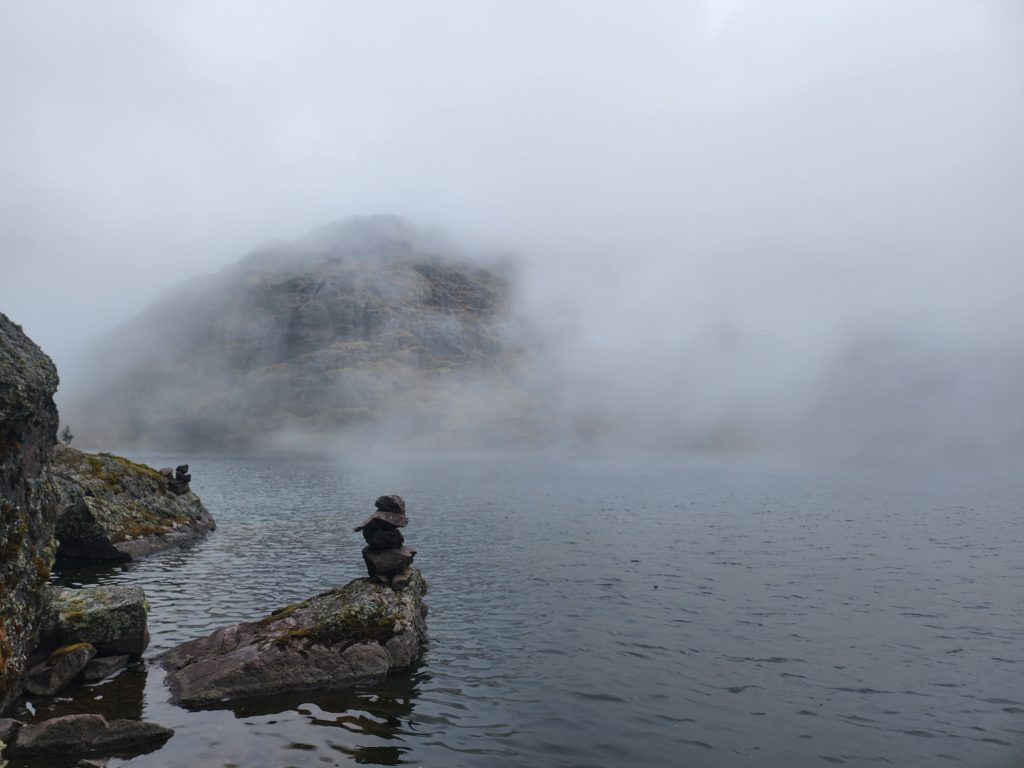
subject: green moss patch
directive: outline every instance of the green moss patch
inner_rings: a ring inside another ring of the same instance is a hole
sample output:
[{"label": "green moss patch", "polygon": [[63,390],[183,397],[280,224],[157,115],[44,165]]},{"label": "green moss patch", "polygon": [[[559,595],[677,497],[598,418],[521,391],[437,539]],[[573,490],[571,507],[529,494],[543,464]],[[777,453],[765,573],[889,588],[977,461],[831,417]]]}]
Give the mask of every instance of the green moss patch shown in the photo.
[{"label": "green moss patch", "polygon": [[95,651],[94,647],[90,644],[85,642],[72,644],[59,648],[51,653],[46,660],[46,664],[53,664],[61,658],[84,648]]}]

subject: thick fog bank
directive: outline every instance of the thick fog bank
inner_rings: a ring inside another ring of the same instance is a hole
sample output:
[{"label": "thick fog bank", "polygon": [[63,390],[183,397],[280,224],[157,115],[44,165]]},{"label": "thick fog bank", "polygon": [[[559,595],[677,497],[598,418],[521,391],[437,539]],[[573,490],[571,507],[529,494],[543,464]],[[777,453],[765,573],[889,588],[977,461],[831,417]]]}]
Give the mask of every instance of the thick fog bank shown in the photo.
[{"label": "thick fog bank", "polygon": [[[0,178],[0,306],[55,358],[65,384],[57,399],[74,432],[109,443],[99,427],[133,409],[177,431],[130,430],[154,442],[202,443],[259,424],[259,447],[337,444],[339,450],[503,450],[792,456],[802,460],[958,464],[1019,463],[1024,455],[1023,387],[1024,223],[1024,10],[1014,0],[790,1],[492,3],[448,0],[428,6],[310,2],[291,8],[260,2],[74,5],[44,1],[6,5],[0,13]],[[320,276],[291,274],[272,245],[247,263],[250,276],[276,272],[265,295],[237,288],[223,306],[242,310],[243,324],[215,323],[217,275],[262,241],[285,241],[340,217],[392,212],[418,223],[416,254],[444,255],[447,273],[408,259],[388,278],[375,266],[367,285],[345,265],[319,266]],[[135,316],[155,321],[98,348],[92,342]],[[370,335],[326,339],[338,312]],[[289,336],[293,324],[258,321],[258,305],[272,310],[266,317],[299,317],[311,335]],[[488,252],[514,253],[512,271],[474,260]],[[205,300],[167,299],[189,279]],[[316,298],[318,281],[334,287],[335,303]],[[126,373],[144,349],[153,366]],[[453,235],[440,241],[421,226],[437,224]]]}]

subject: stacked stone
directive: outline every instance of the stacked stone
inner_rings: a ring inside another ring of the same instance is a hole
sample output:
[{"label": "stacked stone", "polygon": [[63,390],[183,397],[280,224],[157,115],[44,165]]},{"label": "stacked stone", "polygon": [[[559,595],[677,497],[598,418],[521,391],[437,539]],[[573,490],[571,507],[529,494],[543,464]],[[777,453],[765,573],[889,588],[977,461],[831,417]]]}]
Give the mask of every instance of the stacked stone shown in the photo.
[{"label": "stacked stone", "polygon": [[171,468],[163,468],[158,471],[167,479],[168,486],[168,490],[178,495],[182,495],[187,493],[191,490],[189,484],[192,478],[191,474],[189,474],[189,464],[180,465],[172,472]]},{"label": "stacked stone", "polygon": [[389,585],[398,590],[404,589],[410,576],[409,567],[412,563],[417,549],[404,546],[404,537],[399,529],[408,525],[405,502],[400,496],[394,495],[380,496],[375,502],[376,511],[359,526],[353,530],[362,532],[367,545],[362,551],[370,579]]}]

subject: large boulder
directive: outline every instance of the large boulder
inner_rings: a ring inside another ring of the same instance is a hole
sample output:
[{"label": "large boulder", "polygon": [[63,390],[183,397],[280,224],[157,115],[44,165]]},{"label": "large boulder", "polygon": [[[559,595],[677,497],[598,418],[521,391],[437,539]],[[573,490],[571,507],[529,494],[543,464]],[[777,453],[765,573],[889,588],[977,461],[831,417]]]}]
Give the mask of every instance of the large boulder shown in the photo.
[{"label": "large boulder", "polygon": [[56,753],[73,754],[112,751],[154,742],[165,741],[174,734],[173,730],[154,723],[131,720],[106,720],[103,716],[95,714],[78,714],[54,718],[32,725],[25,725],[19,730],[13,749],[18,753]]},{"label": "large boulder", "polygon": [[52,398],[59,382],[53,362],[8,318],[0,312],[0,711],[7,707],[19,692],[28,657],[35,647],[46,594],[43,588],[48,581],[54,557],[55,493],[48,476],[58,425],[58,414]]},{"label": "large boulder", "polygon": [[147,625],[148,605],[143,589],[137,586],[109,585],[90,588],[54,590],[50,618],[44,631],[44,639],[54,644],[89,643],[102,653],[141,656],[150,641]]},{"label": "large boulder", "polygon": [[65,558],[80,558],[128,561],[171,547],[189,544],[215,528],[215,523],[197,495],[191,491],[171,492],[168,478],[156,469],[108,453],[90,454],[65,446],[56,446],[52,475],[60,493],[60,513],[56,533],[59,544],[58,556]]},{"label": "large boulder", "polygon": [[279,610],[257,622],[236,624],[178,646],[158,657],[165,669],[173,703],[189,707],[212,706],[228,700],[279,694],[296,690],[344,688],[359,683],[379,681],[391,671],[408,667],[418,656],[426,639],[426,606],[422,599],[428,586],[418,570],[410,568],[408,584],[403,592],[359,578],[344,586]]}]

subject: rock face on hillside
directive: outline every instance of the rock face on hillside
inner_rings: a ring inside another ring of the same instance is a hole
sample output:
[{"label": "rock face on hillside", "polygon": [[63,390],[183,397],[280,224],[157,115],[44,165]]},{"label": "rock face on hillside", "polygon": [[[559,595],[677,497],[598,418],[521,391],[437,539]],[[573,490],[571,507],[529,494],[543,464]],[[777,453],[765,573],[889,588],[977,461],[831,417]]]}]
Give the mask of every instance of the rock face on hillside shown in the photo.
[{"label": "rock face on hillside", "polygon": [[6,707],[18,692],[28,656],[35,647],[46,594],[43,588],[48,579],[54,556],[53,537],[56,514],[53,490],[47,478],[58,426],[58,414],[52,398],[58,384],[57,373],[50,359],[6,315],[0,314],[0,710]]},{"label": "rock face on hillside", "polygon": [[[488,420],[518,423],[492,404],[494,400],[514,404],[527,397],[508,375],[520,360],[519,348],[510,343],[507,279],[462,257],[450,242],[397,218],[380,216],[354,219],[322,228],[294,242],[265,246],[217,274],[179,287],[107,339],[93,355],[100,370],[85,396],[76,402],[73,420],[80,433],[105,444],[134,442],[197,446],[262,446],[265,436],[285,432],[326,434],[357,425],[401,420],[421,431],[440,426],[458,430],[458,420],[437,415],[454,397],[460,417],[478,427]],[[486,395],[487,404],[472,410],[467,404]]]},{"label": "rock face on hillside", "polygon": [[165,668],[173,702],[187,707],[211,706],[225,701],[311,689],[334,689],[381,680],[391,671],[408,667],[418,656],[426,635],[424,596],[427,584],[418,570],[410,567],[403,591],[365,579],[356,579],[345,586],[279,610],[257,622],[232,625],[203,638],[183,643],[158,658]]},{"label": "rock face on hillside", "polygon": [[188,544],[215,528],[215,523],[197,495],[191,491],[171,492],[169,484],[175,482],[157,470],[108,453],[91,454],[58,444],[54,450],[53,479],[59,494],[58,508],[60,512],[56,530],[59,557],[127,561],[171,547]]}]

